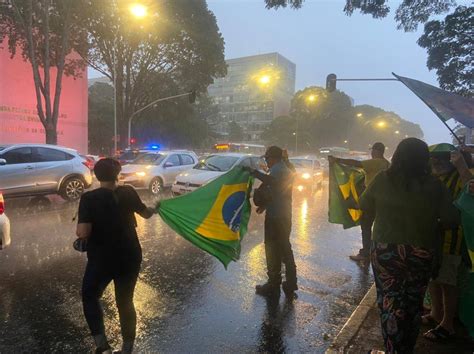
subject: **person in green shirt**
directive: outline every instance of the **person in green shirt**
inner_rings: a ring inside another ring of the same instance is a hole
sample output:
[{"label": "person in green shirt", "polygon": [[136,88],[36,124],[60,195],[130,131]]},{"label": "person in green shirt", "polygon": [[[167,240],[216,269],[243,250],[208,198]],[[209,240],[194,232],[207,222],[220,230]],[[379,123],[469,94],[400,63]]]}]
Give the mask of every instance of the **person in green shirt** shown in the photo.
[{"label": "person in green shirt", "polygon": [[419,333],[423,308],[423,299],[432,273],[435,250],[439,243],[437,230],[439,222],[444,226],[459,223],[459,214],[453,204],[449,192],[442,182],[431,174],[429,163],[430,156],[427,144],[417,138],[409,138],[400,142],[393,156],[391,165],[388,170],[379,173],[361,196],[360,203],[362,211],[375,214],[374,228],[372,237],[371,260],[377,292],[377,302],[380,310],[382,332],[387,353],[412,353]]},{"label": "person in green shirt", "polygon": [[[382,142],[377,142],[372,145],[371,152],[371,159],[362,161],[330,157],[339,163],[363,169],[365,176],[365,186],[368,187],[378,173],[388,168],[390,164],[384,156],[385,150],[385,146]],[[369,259],[372,229],[373,224],[375,217],[373,214],[365,213],[362,216],[360,221],[362,237],[362,248],[360,249],[358,254],[349,256],[349,258],[355,261],[364,261]]]}]

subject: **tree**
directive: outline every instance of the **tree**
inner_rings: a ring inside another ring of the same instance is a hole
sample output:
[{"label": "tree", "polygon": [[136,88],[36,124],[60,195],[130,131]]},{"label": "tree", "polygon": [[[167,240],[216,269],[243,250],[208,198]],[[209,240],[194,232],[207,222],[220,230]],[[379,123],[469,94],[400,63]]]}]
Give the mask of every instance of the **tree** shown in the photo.
[{"label": "tree", "polygon": [[[448,12],[455,4],[455,0],[403,0],[395,12],[395,19],[398,23],[397,27],[406,31],[413,31],[417,29],[418,24],[427,22],[431,16],[439,15]],[[347,0],[344,9],[346,14],[350,16],[357,10],[364,14],[369,14],[376,18],[384,18],[389,14],[391,10],[388,4],[389,0]],[[298,9],[302,7],[304,0],[265,0],[266,8],[276,8],[289,6],[293,8]]]},{"label": "tree", "polygon": [[265,131],[261,137],[269,143],[280,145],[292,150],[296,149],[300,152],[313,152],[322,147],[332,146],[347,147],[353,150],[367,151],[368,146],[376,141],[382,141],[389,147],[393,149],[406,136],[422,138],[423,133],[420,127],[416,124],[406,121],[396,114],[371,105],[352,106],[352,99],[343,92],[339,91],[329,94],[321,87],[311,86],[296,93],[292,100],[291,109],[291,116],[284,116],[276,118]]},{"label": "tree", "polygon": [[229,140],[235,142],[239,142],[243,140],[244,134],[243,128],[237,123],[234,121],[233,121],[228,124],[229,138]]},{"label": "tree", "polygon": [[168,0],[164,1],[148,0],[149,17],[141,20],[131,18],[125,1],[91,1],[87,9],[90,20],[87,26],[91,48],[87,59],[89,64],[115,82],[118,126],[122,147],[126,142],[129,117],[137,110],[158,98],[194,90],[203,93],[214,78],[226,74],[226,65],[224,59],[224,41],[218,29],[215,18],[204,0]]},{"label": "tree", "polygon": [[12,58],[19,51],[23,59],[31,63],[36,96],[38,117],[45,129],[46,143],[57,144],[57,126],[60,108],[62,81],[64,75],[80,76],[85,67],[85,62],[76,56],[75,53],[87,53],[87,47],[86,34],[83,28],[83,18],[80,14],[83,4],[82,0],[11,0],[0,7],[0,44],[6,41]]},{"label": "tree", "polygon": [[109,154],[111,150],[111,144],[113,137],[113,89],[111,85],[97,82],[89,88],[88,113],[88,125],[89,151],[99,154]]},{"label": "tree", "polygon": [[473,95],[474,76],[472,68],[474,57],[473,39],[474,7],[458,6],[453,14],[447,15],[444,21],[431,21],[425,24],[424,33],[418,41],[419,45],[427,50],[428,54],[427,66],[431,70],[436,70],[440,86],[444,89],[458,93],[471,98]]},{"label": "tree", "polygon": [[295,145],[295,137],[294,133],[296,129],[296,122],[295,118],[288,116],[279,116],[272,120],[271,124],[264,130],[261,137],[270,145],[276,145],[292,150]]}]

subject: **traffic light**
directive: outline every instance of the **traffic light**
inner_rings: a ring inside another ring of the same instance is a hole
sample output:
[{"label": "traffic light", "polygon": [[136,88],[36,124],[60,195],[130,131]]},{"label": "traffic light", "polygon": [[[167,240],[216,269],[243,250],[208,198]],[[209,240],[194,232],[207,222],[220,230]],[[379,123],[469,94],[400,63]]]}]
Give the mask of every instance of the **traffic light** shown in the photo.
[{"label": "traffic light", "polygon": [[134,138],[130,138],[130,143],[129,141],[130,145],[134,145],[136,143],[136,139]]},{"label": "traffic light", "polygon": [[195,103],[196,97],[196,91],[194,90],[190,92],[189,93],[189,97],[188,95],[189,103],[191,104]]},{"label": "traffic light", "polygon": [[330,74],[327,76],[326,83],[326,89],[328,92],[332,92],[336,90],[336,84],[337,78],[336,74]]}]

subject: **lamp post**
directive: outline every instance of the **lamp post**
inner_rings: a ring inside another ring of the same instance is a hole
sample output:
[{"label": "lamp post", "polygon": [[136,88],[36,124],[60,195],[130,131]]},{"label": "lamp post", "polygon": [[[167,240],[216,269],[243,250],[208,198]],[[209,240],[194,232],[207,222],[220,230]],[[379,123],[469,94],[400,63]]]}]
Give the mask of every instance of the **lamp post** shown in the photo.
[{"label": "lamp post", "polygon": [[[114,155],[117,154],[118,147],[117,130],[118,126],[117,121],[117,83],[116,85],[117,70],[116,66],[117,62],[116,55],[117,57],[117,39],[119,32],[119,25],[114,33],[113,44],[112,58],[113,66],[113,84],[114,106]],[[129,11],[131,15],[137,19],[142,19],[148,15],[147,7],[144,4],[135,3],[129,6]],[[114,8],[117,10],[117,2],[118,1],[114,0],[113,3]],[[121,86],[120,94],[123,95],[122,88]],[[130,135],[129,137],[128,144],[130,144]],[[119,21],[116,22],[119,23]]]}]

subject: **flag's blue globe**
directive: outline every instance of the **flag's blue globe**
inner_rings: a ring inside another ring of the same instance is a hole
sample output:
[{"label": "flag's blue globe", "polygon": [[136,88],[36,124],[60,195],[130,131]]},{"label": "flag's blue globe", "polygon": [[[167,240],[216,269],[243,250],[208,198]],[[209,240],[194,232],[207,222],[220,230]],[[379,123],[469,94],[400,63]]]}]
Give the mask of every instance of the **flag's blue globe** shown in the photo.
[{"label": "flag's blue globe", "polygon": [[223,219],[227,226],[234,232],[238,231],[240,227],[241,214],[245,200],[246,193],[243,191],[239,191],[230,195],[226,200],[222,208],[222,213]]}]

